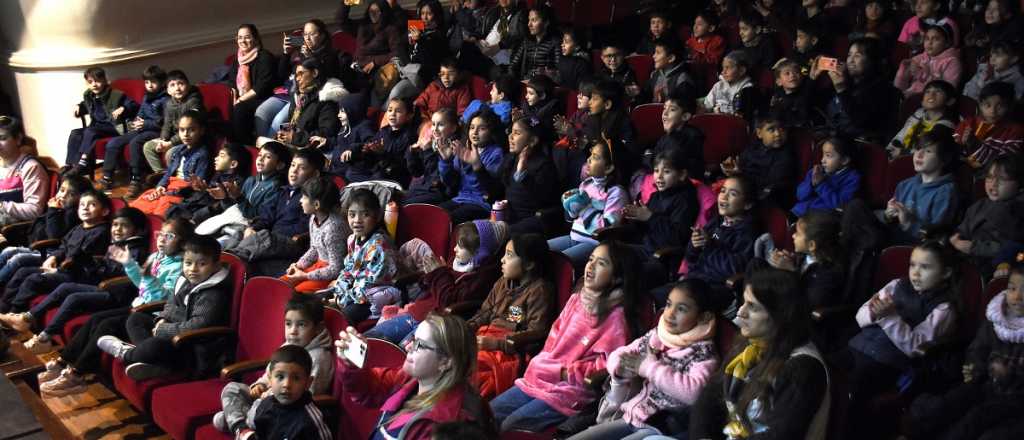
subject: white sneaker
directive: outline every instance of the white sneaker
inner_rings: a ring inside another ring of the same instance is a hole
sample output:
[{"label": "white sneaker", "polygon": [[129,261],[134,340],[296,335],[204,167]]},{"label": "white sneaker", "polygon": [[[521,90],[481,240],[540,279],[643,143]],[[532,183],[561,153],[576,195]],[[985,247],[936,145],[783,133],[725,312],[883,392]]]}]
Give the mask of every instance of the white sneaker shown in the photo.
[{"label": "white sneaker", "polygon": [[38,355],[50,352],[54,350],[54,345],[51,339],[44,339],[39,335],[35,335],[23,344],[31,353]]},{"label": "white sneaker", "polygon": [[125,374],[130,378],[137,381],[141,381],[167,375],[172,371],[169,369],[160,365],[137,362],[126,367]]},{"label": "white sneaker", "polygon": [[227,425],[226,419],[225,415],[223,411],[219,411],[213,416],[212,425],[219,431],[225,433],[229,433],[230,431]]},{"label": "white sneaker", "polygon": [[75,374],[68,368],[61,372],[61,374],[55,379],[40,385],[39,388],[41,393],[51,396],[58,397],[81,393],[85,391],[87,387],[85,379]]},{"label": "white sneaker", "polygon": [[45,365],[45,371],[37,375],[38,384],[43,384],[59,377],[65,366],[56,360],[50,360]]},{"label": "white sneaker", "polygon": [[134,344],[127,343],[116,337],[107,335],[100,337],[97,341],[97,345],[100,350],[118,359],[123,360],[126,353],[130,350],[135,348]]}]

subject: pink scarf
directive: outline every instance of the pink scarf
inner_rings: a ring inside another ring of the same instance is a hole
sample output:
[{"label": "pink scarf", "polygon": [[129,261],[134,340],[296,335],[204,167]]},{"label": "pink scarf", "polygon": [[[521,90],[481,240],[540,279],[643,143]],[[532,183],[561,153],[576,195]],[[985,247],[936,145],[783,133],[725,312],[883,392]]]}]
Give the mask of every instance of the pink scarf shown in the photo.
[{"label": "pink scarf", "polygon": [[256,59],[258,55],[258,48],[253,47],[250,51],[245,52],[241,49],[238,50],[237,57],[239,67],[236,76],[236,87],[240,96],[251,90],[250,63]]},{"label": "pink scarf", "polygon": [[716,319],[714,317],[706,322],[702,323],[698,322],[692,329],[680,334],[673,334],[669,332],[665,324],[664,314],[658,324],[657,329],[658,337],[664,345],[672,349],[679,349],[687,347],[694,343],[711,339],[715,334]]},{"label": "pink scarf", "polygon": [[[596,316],[598,313],[598,308],[600,301],[601,292],[588,289],[584,286],[579,292],[581,303],[585,310],[589,315]],[[611,292],[606,300],[606,311],[611,310],[621,302],[625,292],[620,288],[616,288]]]}]

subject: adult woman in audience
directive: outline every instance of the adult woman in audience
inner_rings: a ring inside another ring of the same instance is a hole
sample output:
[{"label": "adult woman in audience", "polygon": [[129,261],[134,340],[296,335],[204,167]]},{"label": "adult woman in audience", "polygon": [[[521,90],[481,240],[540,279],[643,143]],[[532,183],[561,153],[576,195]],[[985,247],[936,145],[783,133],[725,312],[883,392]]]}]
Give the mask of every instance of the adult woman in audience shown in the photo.
[{"label": "adult woman in audience", "polygon": [[527,23],[528,19],[528,13],[521,5],[521,0],[498,0],[496,5],[486,14],[482,27],[487,33],[485,40],[481,42],[481,51],[488,56],[498,65],[509,65],[511,54],[529,34]]},{"label": "adult woman in audience", "polygon": [[[0,116],[0,226],[22,221],[32,220],[44,213],[48,189],[48,176],[44,166],[23,148],[26,136],[21,120],[8,116]],[[6,242],[6,238],[0,236],[0,243]]]},{"label": "adult woman in audience", "polygon": [[897,92],[890,83],[891,76],[887,75],[884,68],[883,54],[880,41],[872,38],[862,38],[852,41],[845,63],[840,63],[835,71],[826,71],[818,69],[819,63],[814,63],[810,74],[812,79],[817,79],[820,74],[827,74],[835,91],[825,108],[828,127],[842,136],[850,138],[882,138],[889,132],[894,121],[898,97]]},{"label": "adult woman in audience", "polygon": [[341,125],[337,116],[339,108],[339,101],[348,93],[337,78],[324,78],[318,59],[310,58],[295,66],[294,71],[295,83],[293,93],[288,96],[288,110],[285,120],[291,124],[286,130],[281,130],[276,133],[276,139],[280,142],[301,148],[310,147],[318,147],[326,144],[328,138],[337,134]]},{"label": "adult woman in audience", "polygon": [[[449,28],[445,20],[445,12],[439,0],[421,0],[418,4],[419,17],[424,26],[422,30],[411,26],[408,30],[408,45],[407,50],[399,55],[402,63],[403,79],[396,84],[390,93],[389,100],[397,98],[410,99],[418,95],[438,74],[441,61],[449,56]],[[412,69],[413,65],[419,65],[419,69]]]},{"label": "adult woman in audience", "polygon": [[353,61],[357,66],[357,70],[353,71],[342,66],[345,77],[341,78],[352,93],[345,101],[358,100],[356,108],[364,110],[369,102],[369,89],[379,68],[388,64],[402,52],[404,43],[403,39],[406,20],[406,12],[399,7],[393,7],[388,0],[375,0],[367,6],[365,16],[356,22],[349,17],[351,6],[343,4],[339,10],[337,18],[342,30],[356,36],[357,48],[353,56]]},{"label": "adult woman in audience", "polygon": [[742,336],[724,363],[725,369],[705,386],[692,409],[689,430],[690,438],[703,439],[734,438],[756,437],[787,439],[824,439],[829,410],[828,373],[821,355],[810,341],[810,309],[801,292],[796,274],[770,268],[756,271],[746,285],[736,322]]},{"label": "adult woman in audience", "polygon": [[291,110],[288,95],[294,92],[294,77],[291,76],[296,66],[308,59],[314,59],[318,61],[321,83],[331,77],[341,79],[341,70],[338,51],[331,46],[330,35],[324,22],[318,19],[311,19],[304,24],[301,45],[289,44],[289,33],[283,36],[283,55],[278,59],[277,78],[289,78],[284,87],[275,90],[275,95],[265,100],[256,110],[256,135],[273,137],[277,132],[281,124],[286,123]]},{"label": "adult woman in audience", "polygon": [[233,58],[229,76],[233,91],[234,102],[231,119],[233,141],[251,145],[254,137],[256,111],[262,102],[271,96],[278,83],[276,73],[275,56],[263,47],[258,29],[252,24],[242,24],[236,34],[237,57]]},{"label": "adult woman in audience", "polygon": [[538,5],[529,10],[528,19],[528,27],[529,35],[518,48],[512,56],[510,63],[510,71],[514,76],[522,78],[531,78],[539,73],[552,77],[557,77],[557,64],[561,49],[561,35],[557,35],[553,30],[553,12],[548,6]]},{"label": "adult woman in audience", "polygon": [[429,440],[436,424],[448,422],[460,422],[478,425],[488,431],[493,431],[493,420],[483,401],[471,383],[477,357],[477,339],[464,320],[454,315],[439,315],[431,313],[415,331],[412,343],[407,346],[407,355],[401,368],[357,368],[343,355],[351,342],[362,337],[351,327],[340,333],[335,343],[337,349],[336,380],[359,403],[380,409],[382,413],[374,430],[373,439],[399,438],[409,440]]}]

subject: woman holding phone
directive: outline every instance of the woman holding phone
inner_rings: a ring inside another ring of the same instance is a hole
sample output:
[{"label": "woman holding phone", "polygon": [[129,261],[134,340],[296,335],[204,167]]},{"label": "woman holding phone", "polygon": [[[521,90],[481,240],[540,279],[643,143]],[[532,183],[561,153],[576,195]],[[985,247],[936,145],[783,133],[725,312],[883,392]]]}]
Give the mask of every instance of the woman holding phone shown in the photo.
[{"label": "woman holding phone", "polygon": [[477,391],[469,381],[475,368],[477,352],[476,337],[463,319],[453,315],[439,315],[431,313],[416,330],[412,342],[405,347],[407,355],[401,368],[365,368],[360,366],[365,358],[367,347],[365,339],[351,327],[340,333],[335,343],[337,351],[336,380],[358,402],[366,406],[380,408],[382,414],[370,439],[398,438],[408,440],[430,440],[434,428],[440,423],[455,422],[474,424],[488,432],[493,432],[493,421]]},{"label": "woman holding phone", "polygon": [[446,22],[444,9],[438,0],[421,0],[418,6],[420,20],[410,20],[408,30],[408,43],[407,50],[399,55],[401,65],[399,69],[402,73],[402,80],[397,83],[389,95],[389,99],[400,98],[410,99],[418,95],[426,85],[433,81],[439,72],[441,60],[450,56],[449,43],[449,28]]},{"label": "woman holding phone", "polygon": [[274,90],[274,95],[264,101],[256,110],[256,136],[274,137],[282,124],[286,123],[291,110],[288,96],[296,92],[294,72],[295,67],[308,59],[316,59],[318,64],[318,77],[322,83],[331,78],[341,79],[341,70],[338,51],[331,46],[330,35],[324,22],[318,19],[311,19],[304,24],[301,36],[283,33],[283,55],[279,58],[276,73],[278,78],[287,78],[285,85]]}]

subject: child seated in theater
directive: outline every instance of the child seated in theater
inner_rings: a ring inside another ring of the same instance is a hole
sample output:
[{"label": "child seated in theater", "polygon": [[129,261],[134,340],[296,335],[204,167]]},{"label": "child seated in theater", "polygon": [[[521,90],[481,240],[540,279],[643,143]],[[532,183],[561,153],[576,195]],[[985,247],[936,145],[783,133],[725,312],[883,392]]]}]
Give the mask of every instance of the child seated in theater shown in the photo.
[{"label": "child seated in theater", "polygon": [[[368,337],[379,338],[404,346],[402,342],[412,335],[416,327],[431,312],[441,313],[449,306],[469,301],[483,300],[501,274],[494,258],[504,251],[509,232],[508,224],[500,221],[476,220],[470,223],[463,223],[455,230],[456,240],[453,260],[449,266],[431,252],[425,243],[417,239],[416,247],[423,250],[419,266],[425,274],[417,283],[421,292],[415,301],[400,309],[396,305],[385,306],[383,316],[376,326],[364,334]],[[388,316],[389,311],[395,312],[393,316]],[[404,252],[409,243],[402,246]]]},{"label": "child seated in theater", "polygon": [[820,163],[814,165],[797,188],[796,195],[797,200],[791,211],[794,215],[800,217],[811,211],[819,210],[828,211],[839,209],[853,199],[860,187],[860,174],[853,165],[853,159],[856,155],[855,148],[851,142],[841,138],[833,137],[823,142],[821,147],[822,155]]},{"label": "child seated in theater", "polygon": [[793,45],[793,52],[790,57],[799,67],[799,73],[805,77],[809,76],[818,58],[822,53],[820,46],[822,31],[814,22],[808,21],[804,21],[797,24],[795,37]]},{"label": "child seated in theater", "polygon": [[795,128],[810,127],[812,123],[813,105],[813,85],[801,71],[801,67],[795,60],[783,58],[774,65],[773,69],[775,80],[775,87],[768,103],[768,113],[781,122],[784,127]]},{"label": "child seated in theater", "polygon": [[125,374],[130,378],[137,381],[166,375],[175,370],[189,367],[191,362],[186,362],[191,351],[202,352],[220,345],[216,342],[198,342],[183,350],[175,347],[171,339],[183,332],[213,326],[227,324],[231,300],[230,272],[228,268],[220,262],[221,247],[213,237],[195,236],[185,243],[181,277],[176,282],[174,292],[168,300],[162,311],[152,314],[145,312],[135,312],[128,317],[126,328],[130,343],[116,336],[109,335],[98,338],[97,345],[100,350],[123,362],[126,366]]},{"label": "child seated in theater", "polygon": [[[252,385],[234,381],[226,384],[221,393],[222,410],[214,414],[213,425],[222,432],[240,435],[257,428],[249,414],[254,407],[258,413],[267,400],[277,400],[277,403],[292,404],[299,400],[293,395],[308,392],[314,395],[329,392],[334,372],[333,340],[324,324],[324,306],[316,297],[305,295],[295,295],[285,305],[284,328],[284,347],[302,348],[307,358],[303,371],[305,378],[298,384],[289,384],[288,397],[291,402],[281,402],[282,396],[276,388],[285,376],[292,381],[296,377],[280,375],[281,355],[285,351],[280,348],[273,354],[263,374]],[[316,431],[308,431],[306,435],[312,435]],[[278,424],[284,424],[284,420],[277,420]],[[318,410],[312,413],[319,414]]]},{"label": "child seated in theater", "polygon": [[893,198],[889,200],[882,217],[890,226],[890,240],[900,244],[917,243],[929,230],[940,231],[950,226],[958,211],[958,199],[953,167],[956,163],[957,151],[949,136],[936,133],[930,133],[922,138],[914,152],[914,166],[915,176],[905,179],[896,186]]},{"label": "child seated in theater", "polygon": [[645,102],[663,103],[672,95],[678,94],[690,97],[696,97],[696,87],[693,79],[687,71],[684,48],[673,39],[663,39],[654,43],[654,50],[653,54],[654,68],[649,79],[646,83],[642,94],[638,101]]},{"label": "child seated in theater", "polygon": [[245,147],[238,144],[230,143],[221,147],[213,159],[213,176],[208,181],[195,178],[191,181],[189,194],[180,203],[169,208],[166,213],[166,217],[183,216],[191,219],[194,223],[199,224],[208,219],[223,212],[226,207],[223,202],[227,200],[228,192],[227,187],[237,188],[243,186],[243,182],[250,173],[252,156]]},{"label": "child seated in theater", "polygon": [[206,132],[207,122],[199,112],[187,111],[178,119],[178,132],[183,144],[175,148],[171,155],[167,169],[156,187],[145,192],[130,205],[148,214],[163,216],[169,208],[181,202],[190,189],[191,183],[194,179],[207,180],[210,176],[210,150],[207,146]]},{"label": "child seated in theater", "polygon": [[1004,155],[993,160],[987,168],[984,180],[985,195],[969,207],[954,235],[949,240],[951,245],[959,252],[972,258],[976,262],[983,273],[988,274],[993,270],[992,260],[1006,247],[1017,246],[1024,242],[1024,201],[1021,183],[1024,178],[1024,166],[1019,155]]},{"label": "child seated in theater", "polygon": [[950,134],[955,129],[959,117],[956,113],[957,90],[953,85],[943,80],[935,80],[928,83],[924,90],[921,100],[921,107],[908,117],[902,128],[892,139],[886,149],[890,159],[909,154],[916,150],[922,136],[934,130],[938,133],[943,132]]},{"label": "child seated in theater", "polygon": [[439,145],[439,155],[438,170],[447,193],[454,194],[453,198],[438,205],[449,212],[453,224],[457,225],[467,221],[490,217],[491,209],[490,201],[495,195],[491,194],[479,176],[484,173],[495,175],[499,174],[505,148],[504,143],[503,128],[497,115],[488,109],[484,109],[473,115],[468,125],[466,140]]},{"label": "child seated in theater", "polygon": [[88,88],[83,94],[83,100],[75,106],[73,116],[78,119],[88,116],[89,120],[87,127],[72,130],[68,139],[65,163],[61,170],[64,175],[70,174],[79,175],[92,179],[92,173],[95,162],[94,146],[97,139],[119,135],[123,130],[122,123],[135,115],[139,105],[122,92],[111,87],[107,79],[105,70],[99,67],[91,67],[84,72],[84,78]]},{"label": "child seated in theater", "polygon": [[1024,332],[1020,324],[1024,317],[1024,267],[1018,263],[1011,268],[1007,288],[992,298],[985,308],[981,327],[967,349],[965,362],[962,368],[963,382],[942,395],[920,395],[909,408],[909,437],[915,439],[938,438],[1014,438],[1023,432],[1024,424],[1017,415],[1023,410],[1021,397],[1024,392],[1024,373],[1020,361]]},{"label": "child seated in theater", "polygon": [[[518,429],[539,432],[558,424],[581,411],[597,398],[584,381],[590,375],[605,368],[608,357],[615,349],[626,344],[637,332],[634,313],[628,313],[636,302],[638,267],[629,250],[613,241],[596,247],[588,259],[582,280],[576,293],[572,294],[551,326],[541,352],[531,359],[522,378],[516,379],[513,386],[490,402],[496,424],[502,432]],[[505,346],[499,338],[497,347]]]},{"label": "child seated in theater", "polygon": [[[80,196],[93,188],[91,182],[83,176],[67,176],[62,181],[57,193],[48,201],[46,210],[42,216],[35,219],[30,228],[25,243],[30,245],[36,241],[61,238],[72,228],[80,223],[78,212],[78,204]],[[44,261],[41,253],[28,247],[18,246],[9,246],[0,251],[0,285],[5,285],[20,268],[40,265]],[[5,236],[3,242],[7,241]]]},{"label": "child seated in theater", "polygon": [[589,79],[580,82],[576,98],[577,102],[577,111],[569,118],[555,114],[553,128],[558,139],[553,146],[551,155],[561,180],[560,188],[577,187],[581,180],[581,170],[590,152],[583,148],[586,137],[585,132],[586,124],[589,119],[590,111],[589,107],[590,97],[596,85]]},{"label": "child seated in theater", "polygon": [[618,171],[623,176],[628,176],[641,164],[642,152],[633,150],[640,147],[635,143],[635,132],[628,114],[623,88],[620,84],[614,81],[602,81],[595,84],[588,103],[589,115],[584,125],[584,136],[582,144],[577,140],[577,145],[581,147],[587,147],[596,142],[607,139],[619,146],[621,151],[625,157],[621,157],[623,168]]},{"label": "child seated in theater", "polygon": [[348,225],[352,231],[347,240],[347,252],[340,272],[332,287],[324,292],[329,294],[341,309],[350,323],[358,323],[370,318],[378,318],[384,306],[397,302],[401,298],[397,288],[390,286],[397,271],[393,245],[382,225],[383,212],[378,198],[370,190],[358,189],[352,193],[346,208]]},{"label": "child seated in theater", "polygon": [[337,116],[339,120],[339,131],[332,137],[325,138],[319,148],[328,157],[329,173],[343,178],[347,182],[357,182],[367,180],[366,176],[359,174],[355,168],[350,171],[351,152],[347,154],[346,162],[342,160],[342,155],[347,151],[359,148],[376,136],[377,130],[372,121],[365,117],[365,113],[358,110],[355,100],[343,100],[339,105],[339,110]]},{"label": "child seated in theater", "polygon": [[556,80],[561,87],[573,90],[581,90],[580,84],[584,81],[589,81],[592,76],[593,64],[589,50],[589,45],[584,29],[566,26],[561,29],[561,45],[560,49],[561,57],[558,58],[557,65],[558,74]]},{"label": "child seated in theater", "polygon": [[164,221],[157,236],[156,249],[141,266],[124,250],[119,249],[111,253],[111,258],[121,263],[131,283],[122,287],[135,295],[129,306],[119,307],[94,313],[86,323],[62,349],[59,357],[46,363],[44,372],[37,375],[41,393],[51,396],[61,396],[85,391],[85,374],[101,372],[101,352],[96,343],[101,336],[112,335],[127,339],[125,323],[134,307],[164,300],[174,293],[175,284],[182,272],[182,244],[194,234],[192,224],[185,219],[173,218]]},{"label": "child seated in theater", "polygon": [[[286,180],[286,172],[290,167],[292,153],[285,145],[275,141],[263,143],[259,150],[255,162],[256,174],[246,178],[240,187],[230,180],[223,184],[224,197],[211,204],[209,209],[222,211],[220,213],[197,223],[196,232],[201,235],[217,235],[223,247],[229,247],[241,240],[243,233],[249,222],[254,221],[259,215],[263,207],[276,203],[280,187]],[[215,189],[213,193],[219,196],[219,191]]]},{"label": "child seated in theater", "polygon": [[504,75],[499,77],[490,85],[489,100],[486,101],[478,99],[471,101],[462,114],[462,123],[467,124],[470,122],[470,118],[479,111],[486,108],[491,110],[500,117],[501,123],[506,126],[510,125],[513,106],[513,99],[517,99],[519,95],[521,83],[511,76]]},{"label": "child seated in theater", "polygon": [[530,78],[525,84],[525,90],[523,106],[523,116],[533,118],[539,120],[544,125],[545,129],[551,130],[555,115],[563,113],[559,106],[559,102],[555,94],[555,83],[547,75],[539,74]]},{"label": "child seated in theater", "polygon": [[937,24],[926,27],[924,33],[924,52],[911,58],[903,60],[900,64],[894,80],[893,85],[902,91],[905,97],[921,93],[932,80],[943,80],[952,85],[959,86],[961,80],[962,68],[959,49],[955,47],[954,32],[951,24],[953,20],[945,19]]},{"label": "child seated in theater", "polygon": [[[678,149],[670,149],[661,152],[654,158],[653,183],[656,190],[650,197],[645,206],[639,203],[626,205],[624,209],[625,219],[630,221],[642,235],[642,244],[638,252],[643,258],[644,279],[647,285],[661,285],[667,281],[668,268],[654,256],[657,251],[667,248],[684,248],[688,242],[687,230],[694,225],[700,212],[700,207],[695,186],[691,183],[687,169],[688,162],[684,152]],[[677,260],[674,268],[679,266]]]},{"label": "child seated in theater", "polygon": [[287,438],[321,440],[333,440],[331,429],[324,420],[323,414],[313,401],[311,393],[306,385],[314,380],[312,359],[307,351],[297,346],[286,345],[277,349],[271,356],[268,368],[270,376],[267,396],[254,402],[245,420],[252,428],[239,430],[238,438]]},{"label": "child seated in theater", "polygon": [[704,98],[700,101],[703,111],[708,112],[730,114],[748,119],[753,117],[754,111],[757,107],[756,96],[756,89],[749,75],[749,60],[745,53],[737,50],[726,55],[722,62],[722,68],[719,79]]},{"label": "child seated in theater", "polygon": [[383,118],[384,123],[372,137],[364,142],[354,141],[343,145],[339,140],[337,160],[342,165],[335,165],[332,158],[332,168],[341,167],[344,171],[343,177],[349,182],[357,182],[382,179],[392,180],[407,186],[409,178],[405,162],[405,154],[417,140],[417,126],[411,104],[407,101],[400,99],[393,99],[388,102]]},{"label": "child seated in theater", "polygon": [[1013,43],[1006,41],[1001,41],[993,44],[988,57],[988,62],[979,64],[975,74],[964,87],[964,95],[969,97],[980,103],[982,99],[983,91],[986,86],[993,83],[1000,82],[1011,84],[1012,97],[1019,100],[1024,94],[1024,76],[1019,69],[1019,48]]},{"label": "child seated in theater", "polygon": [[165,85],[167,78],[166,72],[158,66],[150,65],[143,73],[144,89],[145,93],[139,106],[136,117],[127,122],[129,131],[108,141],[105,150],[102,177],[98,184],[98,188],[102,190],[111,190],[114,185],[114,175],[126,147],[130,151],[141,151],[144,143],[158,136],[162,125],[164,113],[164,107],[169,98]]},{"label": "child seated in theater", "polygon": [[472,99],[472,92],[468,83],[461,76],[457,61],[452,57],[441,61],[438,78],[429,84],[423,92],[419,94],[413,104],[422,119],[428,119],[434,112],[446,107],[454,108],[460,114],[464,114]]},{"label": "child seated in theater", "polygon": [[164,108],[163,123],[159,137],[146,142],[141,149],[133,149],[130,154],[132,175],[130,181],[128,198],[135,198],[143,192],[143,181],[146,164],[154,173],[163,174],[166,168],[162,160],[168,158],[174,146],[182,144],[178,131],[178,124],[180,117],[189,111],[205,112],[202,95],[197,87],[190,84],[187,76],[180,70],[171,70],[167,76],[167,91],[170,98],[165,104]]},{"label": "child seated in theater", "polygon": [[461,143],[460,120],[455,109],[446,107],[434,112],[430,119],[429,135],[421,138],[416,142],[409,146],[405,153],[405,165],[412,179],[402,200],[402,204],[422,203],[439,204],[450,199],[449,195],[440,174],[440,151],[450,149],[454,143]]},{"label": "child seated in theater", "polygon": [[552,209],[558,206],[559,180],[556,168],[551,158],[545,151],[546,147],[543,143],[547,135],[540,122],[530,118],[522,118],[513,122],[508,138],[509,154],[504,155],[498,176],[481,175],[484,185],[489,188],[496,194],[503,194],[504,200],[497,202],[499,219],[508,222],[513,233],[538,232],[544,231],[542,222],[537,216],[538,212]]},{"label": "child seated in theater", "polygon": [[[24,343],[25,347],[37,355],[53,350],[52,337],[62,333],[65,323],[76,316],[84,313],[121,307],[130,303],[133,292],[121,289],[114,291],[101,291],[97,284],[90,284],[85,281],[74,280],[62,283],[50,292],[35,292],[39,294],[46,293],[46,297],[24,313],[0,315],[0,321],[18,331],[28,331],[41,326],[46,313],[51,309],[59,308],[58,312],[46,324],[44,329]],[[128,207],[117,212],[111,223],[111,246],[105,259],[94,261],[96,266],[94,280],[99,281],[124,276],[125,272],[118,258],[121,252],[126,252],[132,260],[141,263],[146,257],[149,248],[148,223],[146,216],[138,210]]]},{"label": "child seated in theater", "polygon": [[691,35],[686,42],[692,68],[701,73],[716,70],[721,63],[726,47],[726,42],[724,38],[716,33],[720,21],[717,15],[710,11],[699,12],[695,17]]},{"label": "child seated in theater", "polygon": [[336,279],[342,267],[344,256],[344,242],[346,237],[345,220],[338,210],[340,203],[340,192],[335,184],[328,178],[322,176],[308,180],[302,185],[300,203],[303,213],[309,217],[309,248],[298,261],[290,265],[281,279],[289,283],[300,293],[312,293],[327,287],[331,280]]},{"label": "child seated in theater", "polygon": [[643,35],[633,54],[653,55],[657,42],[675,38],[673,23],[671,15],[663,10],[655,10],[648,14],[649,20],[648,32]]},{"label": "child seated in theater", "polygon": [[276,197],[261,207],[258,215],[248,223],[248,227],[244,230],[242,240],[225,246],[225,251],[231,252],[243,259],[251,262],[269,258],[288,259],[297,257],[305,251],[305,247],[301,244],[301,237],[309,232],[309,216],[303,212],[301,205],[301,187],[309,180],[319,177],[325,164],[325,159],[322,153],[314,149],[302,149],[295,152],[288,171],[287,184],[280,187]]},{"label": "child seated in theater", "polygon": [[952,31],[951,46],[955,46],[959,41],[959,34],[955,21],[944,16],[943,6],[941,0],[917,0],[911,4],[914,15],[905,21],[897,38],[898,42],[903,43],[909,46],[912,54],[922,53],[924,43],[927,38],[926,34],[929,23],[948,23]]},{"label": "child seated in theater", "polygon": [[765,31],[764,20],[759,14],[744,14],[739,17],[738,26],[741,48],[747,55],[751,71],[756,74],[769,69],[774,65],[778,58],[774,37]]},{"label": "child seated in theater", "polygon": [[515,235],[504,247],[501,263],[501,278],[497,280],[478,311],[467,322],[477,335],[478,345],[478,376],[480,395],[485,399],[491,399],[511,387],[520,370],[522,348],[529,342],[538,343],[549,330],[556,306],[556,295],[553,285],[547,276],[549,263],[548,248],[544,238],[537,234]]},{"label": "child seated in theater", "polygon": [[[871,398],[882,392],[896,387],[899,377],[913,369],[913,360],[927,356],[928,347],[953,335],[959,320],[954,301],[959,294],[957,264],[951,251],[936,241],[928,241],[916,246],[911,255],[907,274],[889,282],[860,307],[855,318],[861,330],[849,342],[848,348],[839,356],[843,364],[851,366],[849,373],[851,396],[851,413],[855,420],[866,420],[866,406]],[[873,428],[865,426],[858,429],[867,431]],[[873,438],[877,436],[864,433]]]},{"label": "child seated in theater", "polygon": [[795,152],[789,141],[787,129],[780,120],[771,116],[767,116],[759,119],[756,125],[757,140],[737,157],[728,158],[719,165],[726,176],[742,174],[752,181],[757,191],[757,200],[773,202],[785,206],[794,188],[794,177],[797,173],[797,162]]},{"label": "child seated in theater", "polygon": [[1009,112],[1015,105],[1014,88],[1011,84],[1003,82],[996,82],[985,85],[978,98],[978,115],[961,120],[953,138],[963,149],[963,154],[967,156],[966,163],[973,168],[984,168],[996,158],[1005,155],[1019,155],[1024,138],[1024,125],[1008,117]]},{"label": "child seated in theater", "polygon": [[626,100],[630,102],[634,101],[639,95],[641,91],[635,73],[625,60],[626,53],[619,44],[613,42],[609,42],[602,48],[601,55],[602,64],[598,68],[595,74],[596,81],[614,81],[620,84],[625,93]]},{"label": "child seated in theater", "polygon": [[577,189],[572,189],[562,194],[562,202],[567,218],[574,219],[570,234],[551,239],[548,244],[552,250],[565,253],[577,268],[582,267],[590,254],[597,245],[597,230],[619,224],[623,218],[623,211],[629,200],[628,192],[619,184],[622,151],[615,151],[613,144],[606,141],[598,141],[590,147],[590,156],[587,162],[587,177]]},{"label": "child seated in theater", "polygon": [[94,256],[103,255],[110,243],[110,223],[111,202],[108,196],[101,192],[89,190],[80,197],[78,208],[78,215],[81,223],[70,229],[63,237],[58,248],[50,252],[47,258],[37,267],[24,267],[17,270],[6,284],[3,297],[0,301],[0,312],[11,312],[18,313],[27,311],[33,298],[69,281],[96,283],[97,268],[93,260]]},{"label": "child seated in theater", "polygon": [[644,155],[645,168],[654,171],[654,158],[670,150],[677,149],[686,157],[686,164],[684,168],[690,178],[702,179],[705,172],[705,166],[703,154],[705,135],[701,130],[688,123],[697,110],[695,101],[686,95],[676,93],[668,97],[664,103],[661,117],[664,134],[655,145],[653,149],[646,151]]},{"label": "child seated in theater", "polygon": [[[718,194],[717,214],[701,228],[692,227],[685,259],[687,266],[686,278],[695,278],[703,280],[709,284],[723,304],[735,303],[735,296],[726,284],[727,280],[745,269],[753,254],[754,241],[757,235],[750,212],[756,203],[755,188],[750,180],[740,174],[726,178]],[[665,297],[655,299],[664,304]],[[735,307],[730,313],[735,314]]]}]

